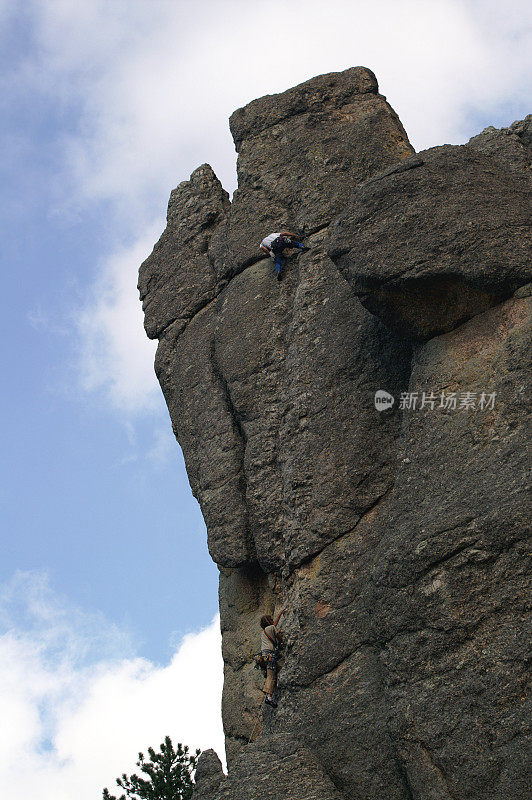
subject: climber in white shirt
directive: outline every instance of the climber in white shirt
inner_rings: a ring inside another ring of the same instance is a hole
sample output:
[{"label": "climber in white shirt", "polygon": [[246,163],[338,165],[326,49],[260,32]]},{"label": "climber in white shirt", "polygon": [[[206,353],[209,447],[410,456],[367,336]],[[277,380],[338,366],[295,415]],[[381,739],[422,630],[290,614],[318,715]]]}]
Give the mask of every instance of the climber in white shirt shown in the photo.
[{"label": "climber in white shirt", "polygon": [[283,251],[286,249],[297,248],[303,251],[309,250],[303,244],[297,235],[287,231],[283,231],[270,234],[263,239],[260,244],[260,249],[274,259],[275,269],[277,275],[277,279],[281,281],[281,273],[283,262]]}]

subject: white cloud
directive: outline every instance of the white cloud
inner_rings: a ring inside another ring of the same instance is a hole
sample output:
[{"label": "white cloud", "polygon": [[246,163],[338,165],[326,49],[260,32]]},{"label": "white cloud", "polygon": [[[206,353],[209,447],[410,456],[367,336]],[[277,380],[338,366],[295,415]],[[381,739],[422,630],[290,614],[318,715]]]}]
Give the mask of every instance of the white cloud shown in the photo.
[{"label": "white cloud", "polygon": [[213,747],[223,754],[220,712],[222,677],[219,623],[218,618],[203,631],[185,636],[168,665],[160,666],[133,656],[129,637],[98,614],[88,614],[60,602],[52,593],[44,576],[20,572],[0,594],[0,618],[4,632],[0,637],[0,796],[15,800],[38,797],[44,800],[95,800],[106,785],[111,791],[117,776],[134,771],[137,752],[160,744],[166,734],[194,748]]},{"label": "white cloud", "polygon": [[417,149],[445,142],[461,142],[474,133],[478,113],[496,116],[507,106],[525,105],[532,77],[532,6],[520,0],[500,4],[492,0],[378,0],[371,4],[349,0],[302,0],[247,3],[241,0],[186,2],[131,0],[89,0],[74,4],[69,0],[41,0],[33,3],[34,32],[38,46],[31,60],[22,66],[23,80],[34,82],[36,90],[75,109],[77,123],[62,135],[63,166],[56,184],[60,202],[83,207],[87,202],[106,203],[111,222],[124,237],[139,240],[127,250],[112,254],[105,260],[80,325],[83,386],[88,391],[103,391],[114,405],[130,411],[149,407],[153,399],[152,348],[144,341],[135,289],[137,268],[159,233],[149,222],[158,212],[161,216],[170,190],[202,162],[209,161],[229,191],[235,187],[235,155],[227,124],[228,115],[237,107],[260,95],[283,90],[316,74],[362,64],[372,67]]},{"label": "white cloud", "polygon": [[332,0],[328,3],[297,0],[289,4],[281,0],[250,4],[237,0],[215,3],[116,1],[111,7],[103,0],[93,0],[78,7],[69,2],[42,2],[40,34],[45,69],[55,90],[69,91],[81,101],[80,127],[68,140],[69,166],[77,181],[78,190],[93,198],[112,198],[134,204],[177,183],[206,158],[232,183],[234,172],[234,154],[226,119],[235,107],[265,93],[279,91],[318,73],[363,63],[375,70],[393,105],[399,102],[409,120],[413,138],[423,147],[462,135],[462,110],[479,99],[488,108],[510,93],[527,97],[531,67],[529,58],[531,10],[523,2],[504,3],[504,11],[494,3],[463,0],[377,0],[373,3]]},{"label": "white cloud", "polygon": [[133,412],[141,410],[158,408],[160,404],[160,394],[153,368],[156,344],[147,338],[143,328],[143,317],[136,287],[136,277],[140,263],[147,257],[160,233],[160,224],[155,223],[148,227],[141,238],[107,258],[93,285],[84,307],[76,312],[74,323],[78,330],[80,346],[79,360],[81,385],[88,392],[101,391],[115,408]]},{"label": "white cloud", "polygon": [[153,442],[152,446],[148,452],[147,457],[155,467],[162,468],[175,460],[177,449],[175,438],[169,426],[165,425],[155,429],[153,436]]}]

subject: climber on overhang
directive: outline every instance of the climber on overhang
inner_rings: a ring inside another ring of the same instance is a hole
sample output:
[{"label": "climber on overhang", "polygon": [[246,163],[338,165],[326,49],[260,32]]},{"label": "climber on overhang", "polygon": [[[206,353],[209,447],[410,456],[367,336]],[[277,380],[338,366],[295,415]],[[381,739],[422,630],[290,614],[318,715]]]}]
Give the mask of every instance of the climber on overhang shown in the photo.
[{"label": "climber on overhang", "polygon": [[306,252],[309,248],[304,246],[300,239],[297,235],[287,231],[272,233],[265,237],[260,244],[260,249],[274,259],[277,279],[281,281],[281,272],[283,264],[283,251],[287,249],[296,248]]},{"label": "climber on overhang", "polygon": [[275,708],[277,704],[273,696],[276,688],[278,665],[279,651],[283,641],[282,633],[276,628],[285,609],[283,608],[274,620],[270,615],[265,615],[260,618],[261,634],[261,654],[266,670],[266,682],[263,690],[266,694],[265,703]]}]

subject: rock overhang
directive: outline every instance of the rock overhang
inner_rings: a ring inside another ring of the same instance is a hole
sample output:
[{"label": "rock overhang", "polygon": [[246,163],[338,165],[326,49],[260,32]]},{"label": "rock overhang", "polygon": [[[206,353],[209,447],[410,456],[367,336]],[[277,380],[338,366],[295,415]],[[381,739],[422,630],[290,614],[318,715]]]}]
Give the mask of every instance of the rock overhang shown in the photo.
[{"label": "rock overhang", "polygon": [[425,340],[450,330],[512,295],[518,288],[531,280],[532,271],[530,257],[532,245],[530,182],[526,172],[509,171],[503,161],[474,147],[445,145],[422,152],[358,185],[354,190],[351,202],[329,228],[328,253],[366,307],[404,335],[417,340]]}]

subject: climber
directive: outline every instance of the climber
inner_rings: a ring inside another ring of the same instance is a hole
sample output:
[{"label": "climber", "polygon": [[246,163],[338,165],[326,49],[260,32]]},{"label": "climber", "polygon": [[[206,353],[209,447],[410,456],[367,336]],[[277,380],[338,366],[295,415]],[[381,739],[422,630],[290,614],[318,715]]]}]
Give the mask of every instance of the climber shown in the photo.
[{"label": "climber", "polygon": [[265,696],[265,703],[275,708],[277,704],[273,697],[276,688],[277,670],[278,670],[277,663],[279,655],[279,650],[283,640],[282,633],[275,629],[285,609],[283,608],[274,620],[270,615],[263,615],[260,620],[260,625],[262,629],[261,636],[261,652],[266,668],[266,682],[264,688]]},{"label": "climber", "polygon": [[276,233],[271,233],[263,239],[260,245],[260,249],[274,259],[275,263],[275,270],[277,274],[277,279],[281,281],[281,271],[283,263],[283,251],[286,249],[297,248],[305,252],[309,248],[304,246],[299,237],[295,234],[285,231]]}]

